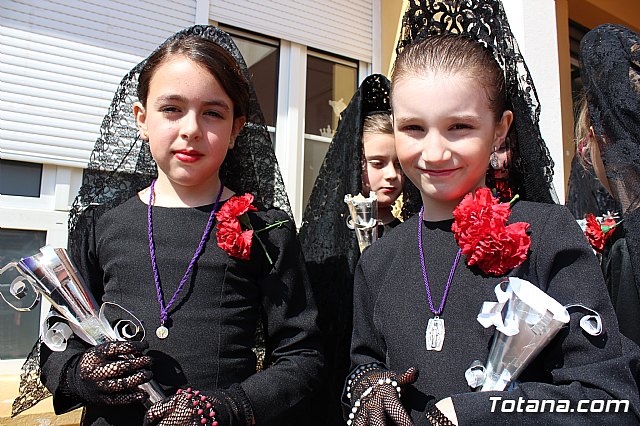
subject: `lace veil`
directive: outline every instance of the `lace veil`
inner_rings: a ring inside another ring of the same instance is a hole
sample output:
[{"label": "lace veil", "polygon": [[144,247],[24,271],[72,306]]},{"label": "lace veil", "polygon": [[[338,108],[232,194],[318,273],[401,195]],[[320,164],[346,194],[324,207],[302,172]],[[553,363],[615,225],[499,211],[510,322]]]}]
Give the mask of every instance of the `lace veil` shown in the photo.
[{"label": "lace veil", "polygon": [[581,58],[581,74],[588,106],[590,121],[594,130],[609,184],[613,197],[621,208],[626,241],[634,269],[636,285],[640,285],[640,269],[637,260],[640,255],[640,64],[640,34],[621,25],[605,24],[590,31],[582,39],[580,48]]},{"label": "lace veil", "polygon": [[[332,258],[343,258],[352,274],[359,257],[359,251],[354,231],[346,227],[348,212],[344,199],[345,194],[357,194],[362,192],[362,173],[364,165],[364,154],[362,142],[363,121],[366,116],[379,112],[390,113],[390,103],[389,98],[390,84],[388,79],[379,73],[367,77],[362,83],[341,115],[338,127],[327,152],[311,193],[308,204],[304,212],[302,224],[299,234],[306,261],[320,263]],[[403,190],[403,205],[402,214],[405,218],[418,211],[420,195],[410,181]]]},{"label": "lace veil", "polygon": [[507,140],[511,155],[508,172],[510,185],[514,194],[518,193],[523,200],[552,203],[558,201],[552,182],[554,164],[547,147],[541,135],[539,127],[540,103],[530,74],[508,22],[500,0],[410,0],[408,8],[404,16],[400,38],[396,49],[399,54],[405,47],[414,42],[430,36],[442,34],[457,34],[473,38],[489,49],[504,72],[505,79],[506,107],[514,113],[514,119]]},{"label": "lace veil", "polygon": [[[151,156],[148,141],[139,137],[132,106],[137,100],[137,85],[140,72],[146,60],[136,65],[121,81],[103,122],[87,168],[84,173],[82,186],[72,205],[69,220],[70,241],[72,245],[77,226],[83,212],[90,206],[96,206],[97,215],[125,201],[150,184],[157,175],[156,163]],[[255,196],[257,202],[265,207],[278,207],[292,216],[288,199],[264,118],[255,93],[246,64],[240,52],[229,35],[216,27],[197,25],[178,32],[167,40],[163,45],[177,38],[194,35],[210,40],[224,48],[236,59],[250,87],[250,102],[244,127],[236,138],[235,147],[227,153],[219,174],[226,186],[238,193],[249,192]]]},{"label": "lace veil", "polygon": [[[139,73],[146,62],[146,58],[125,75],[118,87],[100,129],[100,133],[90,157],[89,164],[84,172],[82,185],[71,207],[69,218],[69,245],[72,252],[90,217],[96,218],[108,210],[122,203],[150,184],[157,175],[157,167],[151,155],[148,142],[139,137],[135,118],[132,109],[133,103],[137,101],[137,88]],[[245,125],[236,138],[234,148],[228,152],[219,172],[226,186],[238,193],[252,193],[257,203],[267,208],[276,207],[285,211],[293,219],[290,206],[273,148],[246,64],[239,50],[229,35],[216,27],[197,25],[180,31],[163,43],[167,43],[177,38],[194,35],[210,40],[227,50],[238,63],[246,80],[249,84],[250,96]],[[42,341],[38,340],[22,369],[19,395],[12,406],[12,416],[17,415],[50,395],[39,379],[39,348]],[[263,335],[259,330],[256,350],[259,359],[264,356]],[[94,215],[83,214],[90,207]]]}]

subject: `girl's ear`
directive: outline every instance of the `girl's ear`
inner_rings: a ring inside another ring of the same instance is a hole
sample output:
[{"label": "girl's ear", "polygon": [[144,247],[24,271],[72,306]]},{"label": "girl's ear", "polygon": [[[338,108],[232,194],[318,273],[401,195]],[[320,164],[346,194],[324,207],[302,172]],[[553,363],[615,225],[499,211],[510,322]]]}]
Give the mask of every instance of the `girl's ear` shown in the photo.
[{"label": "girl's ear", "polygon": [[497,149],[503,144],[508,134],[511,125],[513,121],[513,113],[509,110],[505,110],[503,114],[495,129],[494,144],[493,146]]},{"label": "girl's ear", "polygon": [[234,119],[233,123],[232,130],[230,137],[229,145],[229,149],[233,148],[235,144],[235,140],[238,134],[243,127],[247,119],[243,116]]},{"label": "girl's ear", "polygon": [[143,139],[148,139],[148,131],[146,123],[146,111],[143,105],[139,102],[135,102],[133,105],[133,113],[135,117],[140,134]]}]

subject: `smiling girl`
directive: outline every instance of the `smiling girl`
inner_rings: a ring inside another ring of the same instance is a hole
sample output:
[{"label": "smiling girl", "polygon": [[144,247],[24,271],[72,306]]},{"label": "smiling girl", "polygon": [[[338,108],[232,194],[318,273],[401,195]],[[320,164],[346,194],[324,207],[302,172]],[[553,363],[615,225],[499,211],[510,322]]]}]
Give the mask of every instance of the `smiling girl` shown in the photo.
[{"label": "smiling girl", "polygon": [[[354,327],[351,350],[352,370],[344,390],[350,425],[408,425],[527,424],[590,423],[638,422],[638,389],[631,368],[639,354],[630,354],[630,343],[620,335],[597,263],[572,216],[563,206],[537,202],[552,199],[551,187],[541,178],[543,170],[531,166],[545,157],[527,157],[536,143],[535,133],[519,133],[527,120],[537,131],[537,118],[525,107],[535,92],[532,86],[525,92],[516,82],[527,81],[526,66],[509,66],[519,55],[500,2],[486,0],[461,2],[445,1],[412,2],[405,21],[405,30],[421,34],[402,49],[394,65],[391,94],[396,150],[405,175],[421,190],[423,209],[364,252],[356,269],[354,288]],[[507,392],[479,392],[469,387],[464,372],[478,360],[486,361],[494,330],[484,328],[476,319],[485,301],[495,301],[494,287],[506,276],[529,280],[563,305],[579,303],[597,311],[606,325],[606,336],[594,337],[584,332],[579,325],[580,314],[572,315],[571,321],[522,373]],[[582,399],[628,399],[632,408],[626,413],[574,413],[570,418],[555,412],[513,413],[492,410],[491,396],[512,400],[568,400],[575,404]],[[512,148],[526,183],[515,187],[525,201],[501,205],[492,196],[485,179],[492,157],[508,136],[519,143]],[[483,37],[485,25],[493,28],[488,46],[472,37]],[[447,34],[443,28],[453,29],[464,34]],[[528,186],[526,181],[541,183],[542,187]],[[515,122],[517,134],[509,132]]]},{"label": "smiling girl", "polygon": [[[57,414],[84,405],[83,424],[123,424],[202,425],[301,424],[293,418],[296,407],[318,384],[322,363],[316,326],[316,313],[292,219],[286,213],[289,209],[273,149],[242,58],[229,36],[215,27],[194,26],[171,37],[124,78],[107,115],[81,190],[71,212],[70,243],[76,265],[98,301],[119,303],[137,316],[147,330],[143,343],[115,342],[90,348],[76,337],[70,339],[64,352],[52,352],[42,345],[42,380],[52,392]],[[141,401],[147,396],[135,386],[153,377],[169,397],[152,405],[146,413]],[[264,369],[252,349],[264,351]]]}]

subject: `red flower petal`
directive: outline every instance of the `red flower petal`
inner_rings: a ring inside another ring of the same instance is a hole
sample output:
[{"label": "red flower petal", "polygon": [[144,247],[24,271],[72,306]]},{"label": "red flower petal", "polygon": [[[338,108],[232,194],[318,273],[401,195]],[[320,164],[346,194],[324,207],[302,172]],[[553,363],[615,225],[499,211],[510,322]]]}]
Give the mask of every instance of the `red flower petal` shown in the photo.
[{"label": "red flower petal", "polygon": [[530,238],[526,233],[530,224],[519,222],[505,226],[511,212],[509,203],[501,203],[493,197],[489,188],[478,188],[474,198],[471,193],[464,197],[453,213],[454,219],[452,230],[463,252],[467,257],[467,265],[476,265],[487,274],[502,275],[519,265],[526,259],[530,245]]},{"label": "red flower petal", "polygon": [[247,261],[250,257],[250,251],[252,243],[253,229],[243,230],[240,221],[237,219],[249,211],[255,211],[258,209],[251,204],[254,199],[253,195],[248,193],[243,195],[230,198],[220,209],[216,214],[216,218],[218,222],[216,225],[218,246],[231,256]]}]

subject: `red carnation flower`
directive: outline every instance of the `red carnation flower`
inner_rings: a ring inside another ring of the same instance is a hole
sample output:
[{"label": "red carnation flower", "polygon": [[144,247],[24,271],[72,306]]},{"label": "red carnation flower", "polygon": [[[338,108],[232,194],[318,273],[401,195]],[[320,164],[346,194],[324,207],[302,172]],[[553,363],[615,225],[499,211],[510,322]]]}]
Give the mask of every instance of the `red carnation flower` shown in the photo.
[{"label": "red carnation flower", "polygon": [[217,228],[217,242],[219,247],[221,248],[231,256],[244,260],[249,260],[253,234],[253,230],[242,230],[239,221],[234,219],[233,221],[223,222],[218,223]]},{"label": "red carnation flower", "polygon": [[613,218],[607,218],[601,224],[592,213],[586,217],[586,225],[585,234],[590,244],[596,251],[600,253],[603,251],[606,241],[611,235],[618,224]]},{"label": "red carnation flower", "polygon": [[503,275],[526,260],[531,241],[526,232],[530,225],[523,222],[505,225],[511,213],[510,203],[501,203],[493,197],[489,188],[478,188],[475,193],[475,199],[471,193],[465,196],[453,212],[454,220],[452,230],[459,245],[466,256],[468,265],[476,265],[485,273],[495,275]]},{"label": "red carnation flower", "polygon": [[246,193],[241,196],[235,196],[229,199],[220,209],[216,214],[216,218],[219,223],[235,220],[249,211],[257,211],[256,207],[252,205],[254,198],[253,194]]},{"label": "red carnation flower", "polygon": [[[245,193],[244,195],[232,197],[225,203],[215,215],[218,222],[216,226],[217,232],[217,245],[231,256],[244,260],[249,260],[254,233],[256,234],[273,228],[278,227],[287,222],[287,220],[279,221],[269,225],[262,229],[258,230],[254,230],[248,217],[247,212],[252,211],[257,211],[256,207],[252,205],[254,198],[252,194]],[[258,241],[262,247],[269,263],[273,264],[272,260],[265,246],[256,235]]]}]

